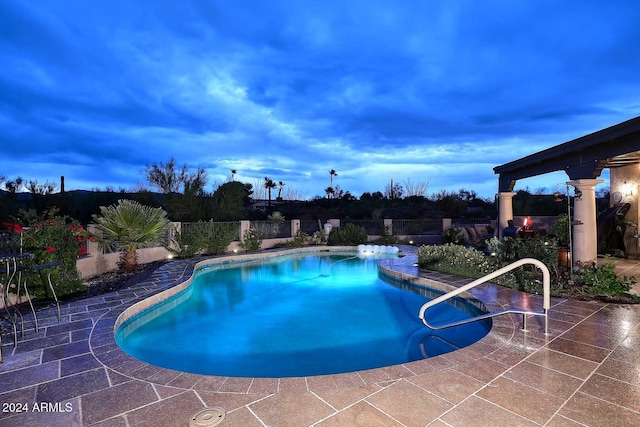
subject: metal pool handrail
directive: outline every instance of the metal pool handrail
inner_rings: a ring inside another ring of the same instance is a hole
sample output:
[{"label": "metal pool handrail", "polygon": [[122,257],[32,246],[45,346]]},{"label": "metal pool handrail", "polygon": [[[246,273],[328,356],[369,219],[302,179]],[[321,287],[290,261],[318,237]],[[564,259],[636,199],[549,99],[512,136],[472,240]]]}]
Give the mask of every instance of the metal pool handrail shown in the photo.
[{"label": "metal pool handrail", "polygon": [[[425,303],[420,309],[418,317],[421,319],[424,325],[431,329],[438,330],[469,323],[475,321],[497,316],[502,314],[513,313],[523,314],[523,330],[527,331],[527,315],[545,316],[544,333],[548,335],[548,311],[550,308],[550,274],[546,265],[537,259],[529,258],[525,258],[512,263],[463,286]],[[430,325],[425,318],[425,313],[428,308],[447,300],[510,271],[525,264],[532,264],[540,268],[543,274],[543,312],[529,310],[517,309],[508,309],[476,316],[462,320],[442,325],[434,326]]]}]

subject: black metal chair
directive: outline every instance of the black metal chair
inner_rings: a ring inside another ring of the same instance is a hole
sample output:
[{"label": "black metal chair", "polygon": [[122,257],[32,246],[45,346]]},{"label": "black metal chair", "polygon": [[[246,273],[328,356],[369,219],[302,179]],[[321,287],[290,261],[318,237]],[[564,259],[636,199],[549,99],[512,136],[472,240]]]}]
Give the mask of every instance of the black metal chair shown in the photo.
[{"label": "black metal chair", "polygon": [[[61,321],[60,305],[51,278],[51,271],[58,266],[57,262],[41,264],[34,264],[32,253],[22,253],[20,242],[14,233],[0,232],[0,265],[2,269],[0,273],[0,301],[3,307],[5,317],[9,322],[13,331],[14,349],[18,344],[18,328],[22,339],[24,336],[24,327],[25,319],[19,308],[22,294],[26,299],[33,315],[35,331],[39,332],[38,318],[36,312],[28,286],[29,279],[35,276],[41,279],[45,287],[49,287],[57,308],[58,321]],[[2,337],[0,332],[0,363],[2,363]],[[42,274],[47,271],[46,279]]]}]

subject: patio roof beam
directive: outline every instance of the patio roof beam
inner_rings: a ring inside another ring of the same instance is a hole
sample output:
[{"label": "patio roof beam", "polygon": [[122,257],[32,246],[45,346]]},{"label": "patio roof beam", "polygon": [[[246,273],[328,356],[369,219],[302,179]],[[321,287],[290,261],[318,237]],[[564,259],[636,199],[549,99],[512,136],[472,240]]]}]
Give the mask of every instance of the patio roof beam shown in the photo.
[{"label": "patio roof beam", "polygon": [[565,171],[571,180],[580,179],[596,179],[605,167],[614,167],[620,165],[620,161],[625,161],[634,158],[634,156],[624,157],[626,155],[640,151],[640,116],[611,127],[576,139],[519,159],[494,168],[494,172],[499,175],[499,191],[512,191],[517,180],[557,171]]}]

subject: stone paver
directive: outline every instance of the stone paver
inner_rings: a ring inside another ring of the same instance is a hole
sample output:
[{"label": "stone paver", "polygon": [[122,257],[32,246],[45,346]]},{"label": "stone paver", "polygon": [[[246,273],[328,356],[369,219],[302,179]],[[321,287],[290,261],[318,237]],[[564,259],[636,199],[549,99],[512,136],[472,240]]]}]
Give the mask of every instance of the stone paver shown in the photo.
[{"label": "stone paver", "polygon": [[[167,263],[141,284],[105,295],[61,304],[62,322],[52,306],[38,312],[40,329],[36,334],[30,314],[25,316],[25,335],[14,349],[12,333],[2,335],[4,363],[0,364],[0,426],[36,425],[121,427],[187,425],[187,418],[204,406],[221,406],[227,413],[221,426],[402,426],[447,425],[528,426],[532,425],[563,426],[640,425],[640,376],[636,368],[640,361],[640,306],[553,299],[550,313],[551,335],[539,333],[539,319],[530,319],[531,332],[520,331],[521,316],[495,318],[493,330],[477,343],[456,352],[396,366],[351,373],[303,378],[233,378],[188,374],[149,365],[128,356],[117,345],[112,337],[116,318],[130,305],[187,280],[198,260],[184,260]],[[487,284],[473,291],[476,298],[492,309],[514,302],[538,304],[540,298]],[[408,277],[436,277],[443,283],[462,285],[468,280],[417,270],[413,248],[406,247],[406,257],[393,261],[393,270]],[[20,412],[16,404],[26,404],[29,410]]]}]

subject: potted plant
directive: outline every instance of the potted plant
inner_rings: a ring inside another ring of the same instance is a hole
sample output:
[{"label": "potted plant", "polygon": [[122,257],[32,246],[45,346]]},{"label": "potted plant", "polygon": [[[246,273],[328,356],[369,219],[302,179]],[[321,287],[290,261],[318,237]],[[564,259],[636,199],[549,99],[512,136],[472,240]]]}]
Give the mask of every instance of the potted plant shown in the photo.
[{"label": "potted plant", "polygon": [[571,233],[571,220],[567,214],[561,214],[552,225],[551,232],[555,237],[557,242],[558,258],[559,264],[567,268],[571,268],[571,255],[569,246]]}]

